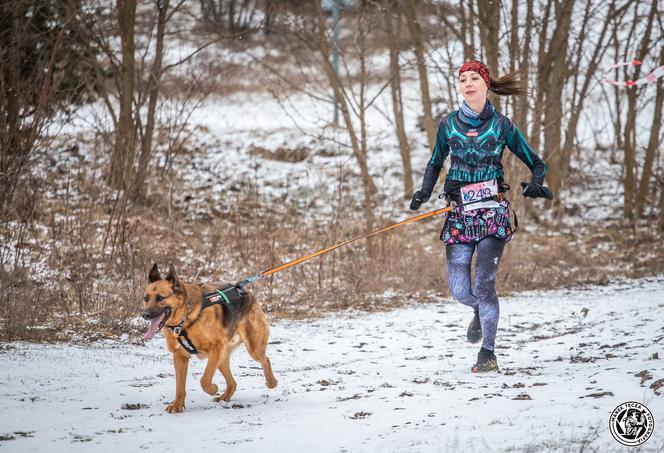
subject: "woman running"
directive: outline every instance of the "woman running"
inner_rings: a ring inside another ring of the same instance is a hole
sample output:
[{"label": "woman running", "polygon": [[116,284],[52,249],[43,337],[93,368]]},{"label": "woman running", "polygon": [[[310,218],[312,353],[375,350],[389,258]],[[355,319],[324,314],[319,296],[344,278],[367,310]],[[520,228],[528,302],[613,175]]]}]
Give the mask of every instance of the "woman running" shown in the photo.
[{"label": "woman running", "polygon": [[[483,342],[471,372],[498,371],[498,365],[494,350],[499,314],[499,305],[495,285],[499,263],[505,245],[512,237],[509,212],[509,203],[504,194],[509,187],[503,182],[502,150],[507,146],[532,172],[532,182],[521,182],[522,192],[525,197],[553,199],[552,193],[543,183],[547,168],[512,121],[497,111],[486,96],[489,90],[499,95],[526,95],[527,91],[515,72],[493,80],[487,67],[480,61],[472,60],[463,64],[458,73],[458,87],[464,99],[459,109],[442,118],[439,125],[433,154],[426,168],[421,188],[413,196],[409,209],[418,210],[430,197],[446,158],[450,155],[450,168],[445,178],[444,189],[446,198],[458,207],[448,213],[440,238],[446,245],[448,282],[451,294],[461,303],[473,308],[474,316],[468,328],[467,339],[472,343]],[[471,284],[471,259],[477,253],[474,284]]]}]

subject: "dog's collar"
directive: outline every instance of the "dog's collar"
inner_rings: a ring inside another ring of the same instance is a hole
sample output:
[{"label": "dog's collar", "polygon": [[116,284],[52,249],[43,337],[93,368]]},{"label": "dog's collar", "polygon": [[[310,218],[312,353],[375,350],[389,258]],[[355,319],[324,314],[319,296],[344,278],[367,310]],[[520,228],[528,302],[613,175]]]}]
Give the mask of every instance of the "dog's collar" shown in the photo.
[{"label": "dog's collar", "polygon": [[185,317],[178,325],[172,326],[166,325],[166,326],[175,336],[179,336],[183,330],[183,326],[186,319]]},{"label": "dog's collar", "polygon": [[188,336],[186,332],[182,327],[185,320],[183,319],[178,326],[166,326],[173,334],[176,338],[182,347],[189,353],[193,355],[198,354],[198,350]]},{"label": "dog's collar", "polygon": [[[177,325],[171,326],[166,326],[170,330],[176,335],[180,335],[180,332],[184,331],[184,325],[187,320],[192,309],[191,300],[187,294],[187,310],[182,319]],[[189,325],[190,326],[198,320],[201,314],[204,307],[203,307],[201,303],[201,307],[196,317]],[[202,288],[199,288],[201,292],[201,300],[205,300],[204,294]]]},{"label": "dog's collar", "polygon": [[[187,310],[181,321],[176,325],[165,325],[167,327],[186,351],[191,354],[198,354],[198,350],[188,336],[184,327],[184,325],[188,318],[192,308],[191,301],[187,295]],[[189,323],[189,327],[195,323],[199,318],[203,310],[202,305],[195,319]],[[202,299],[204,299],[204,294],[202,288],[200,288]]]}]

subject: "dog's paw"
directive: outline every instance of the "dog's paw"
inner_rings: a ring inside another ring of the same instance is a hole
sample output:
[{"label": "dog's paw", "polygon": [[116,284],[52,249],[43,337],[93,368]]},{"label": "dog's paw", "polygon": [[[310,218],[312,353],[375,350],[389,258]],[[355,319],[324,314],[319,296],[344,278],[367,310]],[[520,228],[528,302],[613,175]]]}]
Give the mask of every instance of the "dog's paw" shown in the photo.
[{"label": "dog's paw", "polygon": [[271,389],[276,388],[278,383],[278,382],[275,378],[271,378],[266,380],[266,386]]},{"label": "dog's paw", "polygon": [[231,400],[232,394],[234,392],[230,392],[227,390],[221,395],[215,396],[213,399],[214,402],[220,402],[225,401],[223,402],[228,402]]},{"label": "dog's paw", "polygon": [[216,395],[218,391],[218,386],[215,384],[210,384],[206,386],[207,385],[202,384],[202,387],[205,392],[212,396]]},{"label": "dog's paw", "polygon": [[181,402],[175,401],[172,403],[167,405],[165,409],[167,412],[172,414],[175,413],[180,413],[184,411],[184,402]]}]

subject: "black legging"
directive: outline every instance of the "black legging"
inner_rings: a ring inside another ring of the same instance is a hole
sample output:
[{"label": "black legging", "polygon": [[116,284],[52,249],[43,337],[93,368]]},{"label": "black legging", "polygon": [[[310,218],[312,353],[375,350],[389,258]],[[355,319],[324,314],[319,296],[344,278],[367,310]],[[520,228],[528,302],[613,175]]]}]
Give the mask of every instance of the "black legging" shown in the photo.
[{"label": "black legging", "polygon": [[[452,294],[458,302],[469,306],[479,313],[483,336],[482,347],[493,350],[494,348],[499,315],[499,304],[495,288],[496,278],[500,259],[506,242],[489,236],[474,244],[452,244],[446,246],[446,250],[449,288]],[[471,267],[472,255],[477,250],[474,290],[471,284]]]}]

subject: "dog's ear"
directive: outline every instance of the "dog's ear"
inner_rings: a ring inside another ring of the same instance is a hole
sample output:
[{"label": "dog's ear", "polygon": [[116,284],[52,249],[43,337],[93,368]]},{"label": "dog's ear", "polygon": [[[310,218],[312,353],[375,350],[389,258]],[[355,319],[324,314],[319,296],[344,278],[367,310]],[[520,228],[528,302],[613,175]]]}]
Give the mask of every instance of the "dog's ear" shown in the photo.
[{"label": "dog's ear", "polygon": [[154,263],[154,264],[150,271],[149,272],[148,278],[150,283],[152,283],[156,281],[161,280],[161,278],[158,267],[157,263]]},{"label": "dog's ear", "polygon": [[167,275],[166,278],[167,281],[171,282],[172,287],[175,293],[176,292],[182,291],[182,287],[178,276],[172,263],[169,263],[169,270]]}]

